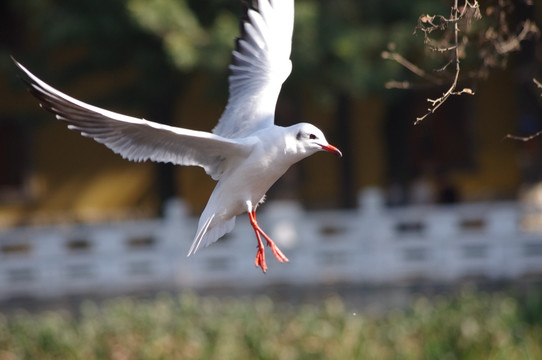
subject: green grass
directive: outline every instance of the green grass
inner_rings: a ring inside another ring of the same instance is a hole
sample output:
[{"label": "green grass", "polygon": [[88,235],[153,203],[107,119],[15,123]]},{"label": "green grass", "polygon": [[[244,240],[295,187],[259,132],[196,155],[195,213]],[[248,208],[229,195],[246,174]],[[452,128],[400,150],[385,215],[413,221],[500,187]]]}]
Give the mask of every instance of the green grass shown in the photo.
[{"label": "green grass", "polygon": [[405,309],[389,311],[378,315],[353,313],[338,296],[329,298],[318,305],[299,305],[277,304],[267,297],[251,298],[230,298],[200,297],[192,294],[174,295],[162,294],[151,300],[137,300],[130,298],[117,298],[98,305],[90,302],[82,304],[79,315],[73,316],[66,312],[49,312],[34,314],[22,311],[7,316],[0,314],[0,359],[266,359],[507,359],[542,359],[542,296],[537,296],[521,300],[501,293],[493,294],[471,291],[466,291],[452,298],[438,297],[429,300],[422,297]]}]

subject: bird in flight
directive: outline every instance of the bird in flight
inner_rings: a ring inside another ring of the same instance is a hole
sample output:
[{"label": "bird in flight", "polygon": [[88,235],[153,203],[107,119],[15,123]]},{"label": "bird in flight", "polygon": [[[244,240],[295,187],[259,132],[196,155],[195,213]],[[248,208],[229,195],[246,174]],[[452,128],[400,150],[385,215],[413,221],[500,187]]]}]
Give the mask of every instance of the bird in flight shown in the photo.
[{"label": "bird in flight", "polygon": [[229,98],[225,109],[212,133],[169,126],[113,112],[90,105],[66,95],[42,81],[14,59],[15,64],[24,74],[23,80],[27,83],[30,93],[38,99],[41,107],[53,113],[57,119],[66,122],[69,128],[106,146],[126,159],[139,162],[148,160],[181,165],[202,167],[217,183],[200,218],[196,234],[188,253],[188,257],[203,246],[208,246],[233,229],[237,215],[247,212],[258,242],[255,263],[265,273],[267,268],[263,238],[279,262],[288,262],[288,259],[268,235],[261,229],[256,219],[256,210],[270,187],[295,163],[319,151],[326,151],[341,156],[341,152],[327,141],[321,130],[306,122],[287,127],[274,125],[274,113],[279,93],[292,68],[290,58],[294,18],[294,0],[254,0],[246,9],[246,14],[241,23],[241,35],[236,41],[236,47],[232,54],[229,79]]}]

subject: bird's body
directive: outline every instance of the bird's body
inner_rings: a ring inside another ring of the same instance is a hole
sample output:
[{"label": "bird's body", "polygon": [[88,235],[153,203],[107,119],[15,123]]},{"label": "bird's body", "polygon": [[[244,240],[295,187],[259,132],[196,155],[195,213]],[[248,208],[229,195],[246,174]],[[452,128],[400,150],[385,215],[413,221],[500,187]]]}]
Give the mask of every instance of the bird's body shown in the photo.
[{"label": "bird's body", "polygon": [[139,161],[149,160],[176,164],[201,166],[214,179],[218,181],[201,216],[195,238],[187,255],[194,253],[201,247],[209,245],[234,228],[235,217],[247,211],[258,241],[258,250],[255,262],[265,272],[267,268],[261,235],[280,262],[289,261],[257,224],[255,214],[256,209],[268,190],[292,165],[315,152],[324,150],[342,156],[338,149],[328,144],[322,132],[311,124],[301,123],[288,127],[281,127],[274,124],[274,110],[280,89],[291,70],[290,54],[293,23],[293,0],[259,0],[254,2],[242,24],[242,37],[238,39],[230,70],[230,95],[226,109],[212,133],[169,126],[108,111],[82,102],[62,93],[39,79],[15,60],[16,65],[24,72],[31,93],[40,100],[41,106],[55,114],[58,119],[69,123],[68,127],[105,145],[128,160]]},{"label": "bird's body", "polygon": [[310,127],[310,124],[299,124],[289,128],[275,126],[262,130],[247,138],[241,140],[251,148],[247,157],[243,156],[229,160],[228,170],[219,180],[200,218],[198,229],[198,234],[205,228],[208,220],[213,217],[207,229],[207,233],[200,241],[195,241],[189,253],[195,252],[202,245],[208,245],[232,229],[237,215],[255,210],[258,204],[263,201],[266,193],[269,189],[288,169],[292,165],[307,155],[305,150],[297,149],[295,137],[291,135],[292,131],[302,126]]}]

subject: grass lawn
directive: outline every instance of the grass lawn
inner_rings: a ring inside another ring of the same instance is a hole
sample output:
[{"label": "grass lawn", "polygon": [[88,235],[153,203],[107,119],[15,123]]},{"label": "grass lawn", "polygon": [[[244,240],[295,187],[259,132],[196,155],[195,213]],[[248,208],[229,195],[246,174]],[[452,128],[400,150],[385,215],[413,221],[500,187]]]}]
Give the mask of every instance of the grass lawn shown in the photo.
[{"label": "grass lawn", "polygon": [[161,294],[152,299],[116,298],[100,304],[86,302],[82,304],[78,315],[60,311],[33,314],[23,311],[0,315],[0,360],[15,359],[293,359],[528,359],[542,359],[542,296],[536,295],[519,300],[507,294],[466,291],[449,297],[419,298],[408,307],[379,314],[351,312],[340,297],[330,297],[318,304],[294,305],[273,302],[269,297],[243,298]]}]

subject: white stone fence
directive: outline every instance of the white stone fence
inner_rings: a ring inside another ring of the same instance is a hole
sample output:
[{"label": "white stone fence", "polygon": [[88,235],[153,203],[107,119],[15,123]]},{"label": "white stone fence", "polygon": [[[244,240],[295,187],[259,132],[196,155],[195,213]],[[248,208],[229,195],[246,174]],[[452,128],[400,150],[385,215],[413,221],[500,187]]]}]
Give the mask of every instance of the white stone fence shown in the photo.
[{"label": "white stone fence", "polygon": [[41,298],[91,294],[102,295],[158,289],[171,290],[204,287],[233,287],[242,288],[271,285],[312,285],[345,282],[359,284],[384,284],[421,281],[448,283],[468,278],[481,279],[512,279],[529,276],[542,277],[542,233],[524,231],[521,226],[524,213],[517,203],[491,203],[395,208],[384,207],[381,194],[376,190],[366,190],[360,197],[360,207],[354,210],[304,211],[296,202],[270,202],[264,205],[258,215],[260,224],[290,259],[289,264],[279,264],[270,251],[266,252],[269,269],[265,275],[254,266],[256,239],[246,216],[239,217],[234,232],[187,259],[186,254],[196,230],[197,220],[187,215],[181,200],[172,200],[167,206],[164,218],[96,224],[80,224],[11,228],[0,232],[0,300],[21,297]]}]

